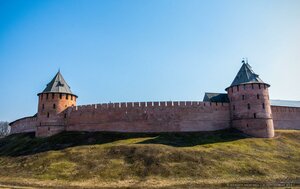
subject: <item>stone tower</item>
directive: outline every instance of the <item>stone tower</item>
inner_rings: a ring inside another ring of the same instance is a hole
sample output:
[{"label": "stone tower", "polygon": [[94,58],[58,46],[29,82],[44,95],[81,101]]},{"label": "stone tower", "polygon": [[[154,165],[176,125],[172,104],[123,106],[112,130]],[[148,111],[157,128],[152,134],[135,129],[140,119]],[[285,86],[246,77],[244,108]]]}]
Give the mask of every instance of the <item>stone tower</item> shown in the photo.
[{"label": "stone tower", "polygon": [[231,121],[232,127],[252,136],[257,137],[270,138],[274,136],[274,130],[268,89],[270,85],[262,81],[259,77],[259,75],[255,74],[248,62],[242,61],[242,66],[239,71],[231,85],[226,89],[230,103]]},{"label": "stone tower", "polygon": [[59,71],[51,81],[42,92],[37,94],[39,98],[38,105],[38,111],[37,115],[38,119],[37,126],[36,136],[43,137],[50,136],[57,133],[62,132],[65,128],[66,122],[68,114],[67,113],[67,108],[76,105],[76,100],[77,96],[72,93],[68,85]]}]

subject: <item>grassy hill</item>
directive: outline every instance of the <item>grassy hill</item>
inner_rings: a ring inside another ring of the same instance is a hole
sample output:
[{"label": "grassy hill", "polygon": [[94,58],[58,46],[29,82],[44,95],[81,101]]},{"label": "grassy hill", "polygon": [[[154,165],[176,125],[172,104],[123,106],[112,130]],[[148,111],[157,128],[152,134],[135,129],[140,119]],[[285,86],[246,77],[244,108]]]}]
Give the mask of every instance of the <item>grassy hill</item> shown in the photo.
[{"label": "grassy hill", "polygon": [[225,130],[213,132],[183,133],[137,134],[101,132],[94,133],[76,132],[66,132],[47,138],[34,138],[34,133],[12,135],[0,140],[0,187],[23,186],[23,188],[49,188],[53,187],[70,188],[82,187],[89,188],[118,188],[122,187],[139,188],[197,188],[203,186],[209,186],[213,188],[217,186],[231,186],[235,183],[257,183],[292,182],[299,181],[300,169],[300,131],[276,131],[276,137],[272,139],[259,139],[247,137],[240,133],[233,130]]}]

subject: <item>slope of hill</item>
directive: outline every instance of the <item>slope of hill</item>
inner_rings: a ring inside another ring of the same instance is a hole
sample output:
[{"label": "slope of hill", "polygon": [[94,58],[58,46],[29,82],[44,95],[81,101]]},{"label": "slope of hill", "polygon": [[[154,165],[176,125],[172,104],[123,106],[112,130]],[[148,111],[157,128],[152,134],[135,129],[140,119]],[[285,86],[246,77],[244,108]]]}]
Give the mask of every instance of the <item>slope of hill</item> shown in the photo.
[{"label": "slope of hill", "polygon": [[73,188],[78,187],[93,188],[120,187],[143,188],[181,188],[185,187],[196,188],[203,186],[230,186],[237,183],[267,183],[272,184],[282,182],[290,183],[299,182],[300,168],[300,131],[276,131],[276,137],[272,139],[263,139],[249,138],[238,132],[231,130],[212,132],[184,133],[137,134],[100,132],[95,133],[75,132],[66,132],[47,138],[34,138],[34,133],[12,135],[0,140],[0,187],[10,187],[14,185],[26,187]]}]

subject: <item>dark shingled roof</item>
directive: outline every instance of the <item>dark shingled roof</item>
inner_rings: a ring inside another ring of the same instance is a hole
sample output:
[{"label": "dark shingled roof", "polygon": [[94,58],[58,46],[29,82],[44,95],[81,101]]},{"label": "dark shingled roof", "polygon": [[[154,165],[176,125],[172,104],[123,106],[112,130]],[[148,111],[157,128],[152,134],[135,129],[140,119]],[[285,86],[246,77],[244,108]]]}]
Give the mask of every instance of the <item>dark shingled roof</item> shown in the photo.
[{"label": "dark shingled roof", "polygon": [[42,93],[59,93],[72,94],[74,95],[70,89],[70,88],[64,79],[59,70],[58,72],[51,81],[51,82],[47,84],[47,86],[43,91]]},{"label": "dark shingled roof", "polygon": [[[259,77],[259,75],[255,73],[254,72],[249,64],[247,63],[243,60],[242,62],[243,64],[236,76],[231,85],[230,86],[230,87],[242,84],[253,83],[264,83]],[[268,84],[267,84],[268,86],[270,85]]]},{"label": "dark shingled roof", "polygon": [[225,93],[210,93],[206,92],[203,99],[204,102],[229,102],[228,95]]}]

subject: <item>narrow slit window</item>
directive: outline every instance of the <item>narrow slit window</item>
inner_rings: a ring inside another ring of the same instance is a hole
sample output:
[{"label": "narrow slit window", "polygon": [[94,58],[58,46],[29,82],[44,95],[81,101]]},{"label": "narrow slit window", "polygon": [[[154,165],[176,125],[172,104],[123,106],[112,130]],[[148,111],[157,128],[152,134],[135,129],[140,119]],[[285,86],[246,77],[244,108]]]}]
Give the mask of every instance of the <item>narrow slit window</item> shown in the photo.
[{"label": "narrow slit window", "polygon": [[245,95],[242,95],[242,100],[245,100]]},{"label": "narrow slit window", "polygon": [[42,109],[44,109],[44,104],[42,104]]},{"label": "narrow slit window", "polygon": [[239,91],[239,86],[237,86],[237,91]]},{"label": "narrow slit window", "polygon": [[47,114],[47,118],[49,118],[49,111]]},{"label": "narrow slit window", "polygon": [[66,96],[66,99],[70,98],[69,97],[68,93]]},{"label": "narrow slit window", "polygon": [[53,109],[56,109],[56,104],[53,104]]},{"label": "narrow slit window", "polygon": [[62,94],[60,94],[60,99],[62,99]]},{"label": "narrow slit window", "polygon": [[265,103],[263,103],[262,106],[263,109],[265,109]]},{"label": "narrow slit window", "polygon": [[258,83],[259,89],[261,89],[261,85],[259,84]]},{"label": "narrow slit window", "polygon": [[246,84],[244,84],[243,87],[244,90],[246,90]]},{"label": "narrow slit window", "polygon": [[48,94],[49,96],[48,92],[46,95],[46,99],[48,99]]},{"label": "narrow slit window", "polygon": [[54,93],[52,93],[52,99],[54,99]]},{"label": "narrow slit window", "polygon": [[256,118],[256,113],[253,114],[254,118]]},{"label": "narrow slit window", "polygon": [[250,107],[250,103],[248,103],[248,109],[252,108]]},{"label": "narrow slit window", "polygon": [[254,85],[252,83],[251,85],[252,89],[254,89]]},{"label": "narrow slit window", "polygon": [[257,95],[257,99],[260,99],[260,95],[258,93]]},{"label": "narrow slit window", "polygon": [[65,118],[67,118],[67,114],[65,112],[64,117]]}]

